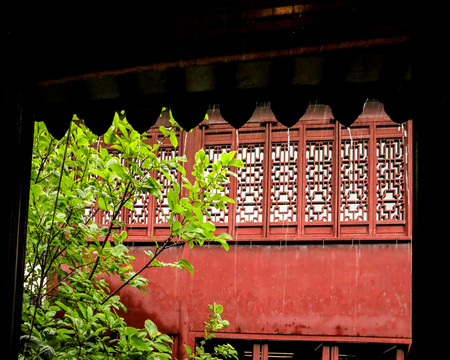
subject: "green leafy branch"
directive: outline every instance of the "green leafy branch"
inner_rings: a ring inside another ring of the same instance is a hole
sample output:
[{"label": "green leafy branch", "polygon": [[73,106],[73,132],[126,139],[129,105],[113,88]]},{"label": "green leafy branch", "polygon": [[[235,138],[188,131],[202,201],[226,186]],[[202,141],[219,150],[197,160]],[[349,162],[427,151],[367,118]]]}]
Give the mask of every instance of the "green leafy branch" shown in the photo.
[{"label": "green leafy branch", "polygon": [[194,352],[189,345],[184,344],[187,355],[187,359],[200,360],[217,360],[234,358],[234,359],[238,360],[237,354],[238,354],[234,347],[229,344],[218,345],[214,347],[214,352],[212,353],[205,351],[205,346],[208,341],[215,337],[215,334],[223,328],[229,326],[229,322],[227,320],[223,320],[221,315],[223,311],[223,306],[215,303],[212,305],[208,305],[210,312],[208,316],[208,321],[204,322],[205,328],[205,334],[203,338],[196,347]]},{"label": "green leafy branch", "polygon": [[[177,133],[180,129],[172,117],[170,128],[161,127],[162,137],[156,144],[149,144],[145,134],[138,134],[119,113],[115,115],[112,126],[103,137],[102,142],[79,121],[75,120],[64,138],[58,141],[49,136],[44,124],[36,123],[31,180],[25,284],[22,318],[23,344],[21,358],[49,359],[56,357],[63,359],[82,358],[97,359],[145,357],[166,357],[168,348],[160,343],[171,344],[165,335],[157,334],[149,319],[144,330],[129,328],[117,312],[126,310],[117,293],[128,284],[144,291],[149,281],[141,275],[146,268],[171,267],[193,271],[193,266],[183,257],[172,263],[160,262],[160,254],[169,247],[186,245],[202,245],[206,241],[215,241],[228,250],[227,240],[232,238],[227,234],[216,234],[216,229],[211,220],[211,208],[225,209],[225,204],[234,201],[223,194],[224,186],[234,174],[232,168],[244,165],[241,160],[235,159],[235,152],[225,153],[215,162],[211,163],[202,149],[196,154],[192,177],[184,168],[186,156],[174,156],[166,160],[159,156],[164,139],[168,139],[172,146],[178,147]],[[171,231],[166,240],[156,244],[156,251],[146,253],[149,258],[147,264],[135,272],[132,265],[133,259],[125,242],[127,238],[124,222],[120,219],[123,209],[134,210],[133,201],[144,192],[162,201],[165,193],[170,211],[166,218]],[[111,293],[107,280],[107,276],[119,276],[123,284]],[[94,221],[100,212],[109,219],[103,227]],[[154,173],[160,173],[170,186],[164,188]]]}]

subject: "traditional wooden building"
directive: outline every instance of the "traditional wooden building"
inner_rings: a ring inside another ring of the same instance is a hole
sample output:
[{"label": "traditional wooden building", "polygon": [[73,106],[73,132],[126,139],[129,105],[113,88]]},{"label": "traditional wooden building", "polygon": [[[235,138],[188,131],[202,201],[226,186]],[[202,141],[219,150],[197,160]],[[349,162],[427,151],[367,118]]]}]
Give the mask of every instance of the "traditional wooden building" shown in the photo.
[{"label": "traditional wooden building", "polygon": [[[442,292],[446,270],[445,234],[446,213],[440,210],[447,201],[441,166],[434,165],[446,153],[446,132],[438,128],[448,116],[448,62],[445,12],[436,4],[383,1],[286,1],[282,0],[194,1],[152,3],[147,10],[131,4],[90,9],[77,5],[63,10],[40,3],[3,5],[0,20],[2,59],[0,90],[0,113],[7,152],[4,165],[7,170],[5,200],[6,241],[2,256],[5,296],[5,319],[2,323],[5,358],[16,359],[19,343],[23,268],[33,121],[43,119],[56,137],[63,135],[74,112],[81,116],[92,130],[100,135],[111,125],[113,110],[125,109],[132,125],[144,131],[151,127],[163,105],[172,108],[185,129],[196,129],[186,139],[186,151],[200,139],[213,155],[223,144],[241,148],[244,158],[264,154],[230,186],[229,192],[257,191],[247,199],[249,206],[228,208],[228,215],[216,214],[222,228],[232,231],[236,239],[228,254],[212,246],[187,254],[198,269],[191,279],[166,278],[182,285],[173,296],[180,311],[169,318],[169,306],[161,302],[159,310],[168,320],[163,324],[146,304],[142,313],[152,315],[164,329],[191,343],[202,325],[204,300],[212,301],[202,270],[225,264],[227,277],[239,268],[244,270],[211,284],[216,299],[223,302],[232,326],[226,336],[240,346],[245,339],[244,355],[257,357],[291,356],[296,351],[276,350],[282,338],[325,358],[348,357],[359,347],[401,357],[407,350],[411,335],[411,303],[399,295],[408,293],[406,286],[411,268],[411,245],[414,249],[411,358],[430,358],[445,351],[446,332],[441,330],[447,304]],[[349,131],[345,129],[359,117],[367,98],[380,100],[390,120],[356,121]],[[255,103],[270,103],[278,122],[289,127],[289,132],[270,117],[259,122],[254,118]],[[304,114],[305,104],[316,102],[330,107],[320,121]],[[219,104],[222,118],[211,116],[210,122],[197,128],[211,104]],[[297,161],[297,184],[283,176],[274,177],[271,171],[290,171]],[[382,169],[391,166],[409,174],[398,182]],[[210,263],[201,254],[209,249],[221,261]],[[316,273],[294,279],[292,274],[307,274],[321,266],[321,284]],[[266,293],[264,317],[255,299]],[[216,129],[232,142],[218,144]],[[137,241],[148,225],[133,230]],[[245,296],[249,299],[240,310],[234,304]],[[250,170],[255,172],[254,185],[246,184]],[[309,176],[311,168],[322,175],[319,180]],[[354,172],[366,173],[366,178],[353,177]],[[299,317],[294,317],[293,303],[297,304]],[[401,154],[401,159],[392,160],[391,153]],[[313,134],[315,127],[322,138],[316,139]],[[352,158],[357,148],[362,158]],[[331,125],[329,111],[337,122]],[[266,288],[250,285],[266,283]],[[355,337],[360,345],[350,345]],[[133,303],[139,309],[138,297]]]},{"label": "traditional wooden building", "polygon": [[[192,131],[179,133],[179,148],[162,147],[161,156],[186,155],[191,162],[195,153],[202,147],[211,159],[218,159],[223,151],[235,150],[244,163],[224,191],[237,201],[223,210],[213,211],[212,219],[218,230],[234,237],[228,253],[220,245],[206,244],[201,248],[172,248],[164,254],[168,259],[187,258],[194,267],[193,275],[174,269],[148,269],[142,274],[150,279],[149,296],[130,288],[122,290],[121,295],[130,311],[124,316],[135,326],[142,326],[146,318],[154,320],[161,330],[172,335],[176,342],[174,357],[182,359],[185,343],[193,347],[197,338],[201,337],[208,304],[215,302],[222,304],[231,326],[220,333],[217,341],[229,341],[239,350],[241,358],[267,359],[404,359],[411,343],[412,309],[412,122],[394,123],[386,114],[381,103],[368,100],[357,120],[349,128],[336,121],[327,105],[311,104],[302,118],[290,127],[279,124],[268,104],[259,104],[248,122],[237,130],[224,120],[218,107],[210,107],[207,119]],[[145,250],[152,246],[150,235],[163,242],[170,233],[164,215],[169,209],[165,197],[158,201],[147,193],[135,202],[135,211],[125,210],[121,217],[125,222],[137,267],[146,262]],[[158,140],[158,126],[148,132],[151,140]],[[107,224],[109,219],[99,214],[98,221]]]}]

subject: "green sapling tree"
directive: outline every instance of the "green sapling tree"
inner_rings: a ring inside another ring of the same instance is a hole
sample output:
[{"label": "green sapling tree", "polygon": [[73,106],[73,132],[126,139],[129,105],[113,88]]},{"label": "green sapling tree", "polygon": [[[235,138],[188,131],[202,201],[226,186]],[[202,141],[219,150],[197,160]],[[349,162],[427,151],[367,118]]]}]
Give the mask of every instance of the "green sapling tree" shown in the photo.
[{"label": "green sapling tree", "polygon": [[[175,156],[167,160],[159,156],[160,142],[149,144],[146,137],[133,129],[124,116],[116,114],[109,130],[100,138],[94,134],[80,121],[73,121],[65,136],[59,141],[50,135],[43,123],[36,123],[35,127],[27,235],[26,269],[24,289],[21,359],[171,359],[170,337],[160,333],[150,318],[146,320],[144,329],[131,328],[119,314],[119,310],[127,311],[120,299],[120,290],[127,286],[132,286],[144,291],[150,281],[141,275],[146,268],[168,266],[193,272],[193,266],[185,259],[181,258],[171,264],[159,261],[162,251],[175,246],[201,246],[205,241],[219,243],[228,250],[229,234],[216,234],[216,228],[210,220],[212,208],[224,208],[226,203],[234,201],[223,194],[223,189],[235,167],[243,166],[242,161],[235,157],[235,152],[225,153],[212,164],[202,149],[196,153],[191,177],[187,176],[186,156]],[[166,239],[155,244],[155,252],[146,251],[147,263],[139,269],[132,268],[133,259],[126,244],[127,235],[120,215],[124,208],[133,210],[133,200],[142,193],[149,193],[161,202],[163,190],[166,194],[170,211],[166,217],[170,232]],[[171,116],[171,126],[160,128],[164,139],[169,139],[173,148],[178,146],[176,132],[182,130]],[[108,213],[109,225],[101,226],[94,221],[97,211]],[[111,293],[107,280],[109,276],[118,276],[123,283]],[[158,172],[166,179],[166,189],[158,180]],[[221,357],[236,356],[229,348]],[[188,357],[197,356],[191,351]],[[218,312],[214,305],[212,312]]]}]

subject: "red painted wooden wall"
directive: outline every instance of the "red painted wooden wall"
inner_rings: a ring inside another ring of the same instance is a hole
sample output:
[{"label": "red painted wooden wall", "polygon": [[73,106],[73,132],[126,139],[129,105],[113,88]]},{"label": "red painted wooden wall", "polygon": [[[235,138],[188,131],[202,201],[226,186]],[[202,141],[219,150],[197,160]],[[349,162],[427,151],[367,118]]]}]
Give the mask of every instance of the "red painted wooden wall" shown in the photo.
[{"label": "red painted wooden wall", "polygon": [[[228,252],[218,246],[190,249],[170,248],[164,256],[168,259],[178,256],[187,257],[194,267],[194,274],[173,269],[148,269],[142,274],[151,280],[149,297],[131,287],[122,291],[122,297],[129,307],[128,320],[137,325],[143,323],[146,318],[154,319],[163,330],[171,334],[178,333],[181,326],[187,324],[189,331],[201,331],[208,312],[207,306],[215,301],[225,306],[224,316],[232,325],[225,331],[254,334],[278,334],[388,337],[411,338],[411,244],[374,245],[370,244],[338,245],[233,245]],[[145,262],[144,249],[138,248],[133,250],[137,268]]]},{"label": "red painted wooden wall", "polygon": [[[201,248],[171,248],[163,254],[162,260],[188,259],[194,267],[194,273],[167,268],[146,270],[142,275],[150,279],[149,296],[131,288],[122,289],[121,296],[129,310],[125,316],[131,325],[142,326],[147,317],[156,322],[160,330],[175,336],[182,358],[183,342],[193,346],[195,337],[201,336],[208,313],[207,305],[216,302],[222,304],[225,310],[223,316],[232,324],[219,336],[234,339],[296,340],[368,342],[411,344],[411,317],[412,151],[411,124],[400,126],[390,121],[377,104],[371,104],[350,130],[333,123],[328,112],[322,107],[310,110],[309,116],[288,131],[278,124],[264,120],[266,113],[260,112],[260,118],[236,131],[221,124],[220,118],[210,117],[209,126],[202,126],[187,135],[180,134],[180,150],[190,158],[200,146],[219,151],[223,148],[250,151],[250,144],[259,142],[266,155],[260,159],[264,167],[243,169],[226,190],[233,197],[240,194],[239,189],[245,189],[245,172],[263,171],[263,179],[257,190],[262,192],[249,198],[238,196],[236,205],[231,205],[226,216],[221,212],[214,215],[217,227],[231,234],[234,239],[228,252],[218,245],[205,245]],[[149,204],[148,209],[149,219],[146,224],[133,223],[128,226],[130,240],[134,242],[132,253],[136,258],[136,270],[147,261],[144,252],[148,247],[148,231],[163,239],[168,230],[158,217],[165,205]],[[290,173],[283,178],[292,186],[284,195],[285,207],[278,205],[267,191],[277,185],[278,178],[270,174],[276,165]],[[322,141],[328,142],[336,149],[329,164],[319,163],[315,157],[309,163],[305,157],[311,149]],[[305,170],[309,165],[312,174],[328,166],[334,171],[328,183],[315,184],[313,178]],[[313,198],[319,191],[331,191],[325,206],[332,211],[331,215],[314,213],[319,207]],[[291,148],[293,163],[278,164],[277,152],[284,147]],[[264,212],[249,220],[245,218],[247,199]],[[360,173],[352,176],[348,169]],[[297,213],[288,212],[290,205]],[[118,284],[113,278],[112,288]],[[131,213],[126,219],[135,219]]]}]

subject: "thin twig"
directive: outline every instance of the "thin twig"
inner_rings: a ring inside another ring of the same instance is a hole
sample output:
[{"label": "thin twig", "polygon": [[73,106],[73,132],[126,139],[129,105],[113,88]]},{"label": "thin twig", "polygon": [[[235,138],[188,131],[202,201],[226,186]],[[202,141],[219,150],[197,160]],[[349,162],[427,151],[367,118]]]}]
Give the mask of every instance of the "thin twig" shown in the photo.
[{"label": "thin twig", "polygon": [[[125,203],[132,195],[133,191],[131,191],[128,197],[124,196],[122,198],[116,211],[115,211],[111,220],[111,223],[109,227],[108,232],[101,246],[102,250],[106,244],[107,241],[109,241],[109,237],[112,233],[113,223],[117,217],[122,208]],[[101,257],[97,257],[96,261],[88,279],[91,281],[97,268]],[[130,180],[127,184],[125,191],[125,194],[127,194],[132,181]]]},{"label": "thin twig", "polygon": [[158,248],[152,258],[137,272],[129,279],[105,298],[101,303],[102,305],[106,302],[123,288],[126,286],[146,269],[147,269],[156,258],[167,247],[172,237],[172,235],[170,235],[168,239],[164,242],[162,246]]},{"label": "thin twig", "polygon": [[[70,134],[71,134],[72,122],[70,122],[68,132],[63,161],[61,167],[61,172],[58,185],[53,214],[51,225],[51,236],[49,236],[49,239],[53,237],[53,228],[59,196],[62,181],[62,177],[64,173],[64,169],[68,146],[69,146]],[[42,290],[44,283],[44,270],[42,269],[39,283],[36,304],[37,305],[40,303],[40,299],[42,295]],[[31,336],[32,330],[34,327],[35,322],[38,308],[38,306],[36,306],[34,310],[33,316],[29,332],[29,336]],[[47,246],[44,256],[44,265],[49,255],[49,250],[50,246]]]}]

